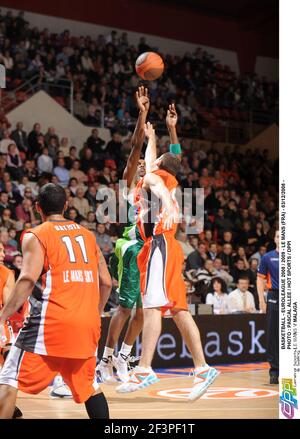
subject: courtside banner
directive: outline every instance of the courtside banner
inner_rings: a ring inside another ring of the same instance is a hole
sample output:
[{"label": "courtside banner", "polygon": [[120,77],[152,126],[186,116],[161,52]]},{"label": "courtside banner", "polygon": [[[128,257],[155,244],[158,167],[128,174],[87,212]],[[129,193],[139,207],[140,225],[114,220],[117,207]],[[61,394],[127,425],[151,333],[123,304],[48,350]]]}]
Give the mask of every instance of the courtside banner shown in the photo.
[{"label": "courtside banner", "polygon": [[[209,364],[225,364],[245,362],[266,361],[266,316],[261,314],[247,314],[243,315],[205,315],[193,316],[200,330],[201,337],[206,358]],[[164,318],[163,323],[162,332],[157,345],[153,363],[153,368],[192,367],[192,358],[186,346],[183,341],[175,324],[171,318]],[[102,319],[102,331],[98,355],[101,358],[109,324],[110,318],[106,317]],[[138,356],[141,354],[141,338],[140,336],[134,346],[133,355]]]},{"label": "courtside banner", "polygon": [[280,370],[279,383],[280,387],[279,418],[284,419],[300,419],[299,397],[300,393],[300,342],[299,307],[300,285],[299,255],[300,249],[299,216],[299,160],[295,160],[295,139],[299,145],[299,112],[298,105],[300,96],[299,75],[299,57],[292,58],[291,54],[299,47],[299,20],[300,6],[298,0],[292,0],[288,2],[280,1],[280,183],[280,297],[280,341]]}]

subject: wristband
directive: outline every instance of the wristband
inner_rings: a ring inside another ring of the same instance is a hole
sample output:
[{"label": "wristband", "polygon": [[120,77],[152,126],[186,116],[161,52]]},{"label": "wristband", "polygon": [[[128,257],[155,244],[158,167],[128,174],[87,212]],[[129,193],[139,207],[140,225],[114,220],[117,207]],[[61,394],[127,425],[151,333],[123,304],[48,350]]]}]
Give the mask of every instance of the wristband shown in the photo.
[{"label": "wristband", "polygon": [[181,145],[178,143],[174,144],[170,144],[169,149],[171,153],[176,154],[181,154],[182,150],[181,149]]}]

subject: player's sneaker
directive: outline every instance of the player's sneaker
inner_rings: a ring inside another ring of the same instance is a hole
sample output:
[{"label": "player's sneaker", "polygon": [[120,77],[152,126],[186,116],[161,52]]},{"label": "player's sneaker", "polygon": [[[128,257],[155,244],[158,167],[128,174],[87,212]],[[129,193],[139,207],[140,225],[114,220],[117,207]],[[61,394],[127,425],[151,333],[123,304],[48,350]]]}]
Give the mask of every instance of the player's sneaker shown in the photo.
[{"label": "player's sneaker", "polygon": [[133,363],[139,360],[140,357],[136,357],[128,355],[127,356],[119,352],[118,357],[113,357],[113,364],[116,369],[118,378],[124,383],[128,382],[129,380],[129,373],[132,368],[129,363]]},{"label": "player's sneaker", "polygon": [[113,362],[116,360],[113,360],[112,356],[107,357],[109,358],[103,357],[100,362],[96,368],[96,374],[100,377],[102,382],[106,384],[112,384],[117,382],[117,380],[114,375],[113,370]]},{"label": "player's sneaker", "polygon": [[194,401],[201,397],[207,390],[209,386],[213,383],[220,373],[214,368],[207,366],[208,367],[198,373],[194,370],[194,384],[192,389],[188,398],[190,401]]},{"label": "player's sneaker", "polygon": [[136,391],[142,389],[151,385],[159,381],[158,377],[152,369],[153,368],[145,368],[137,366],[131,371],[128,383],[124,383],[117,387],[116,390],[119,393],[127,393]]},{"label": "player's sneaker", "polygon": [[71,398],[73,397],[71,391],[67,385],[66,385],[61,376],[56,376],[53,383],[50,393],[51,398]]}]

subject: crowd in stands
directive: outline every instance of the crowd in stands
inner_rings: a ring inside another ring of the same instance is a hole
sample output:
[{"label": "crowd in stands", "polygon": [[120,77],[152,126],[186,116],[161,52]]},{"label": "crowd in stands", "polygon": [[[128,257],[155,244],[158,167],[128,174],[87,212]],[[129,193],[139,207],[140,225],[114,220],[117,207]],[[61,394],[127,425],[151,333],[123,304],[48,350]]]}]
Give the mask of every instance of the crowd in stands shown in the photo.
[{"label": "crowd in stands", "polygon": [[[110,222],[108,216],[103,224],[97,222],[97,209],[100,204],[98,195],[103,187],[109,187],[118,194],[119,182],[131,148],[131,137],[124,138],[118,124],[123,117],[135,117],[136,111],[133,99],[133,90],[137,84],[137,79],[132,70],[136,55],[150,48],[142,38],[138,49],[128,45],[126,33],[119,35],[114,32],[93,42],[90,37],[73,39],[66,30],[62,35],[52,35],[46,30],[31,29],[21,13],[15,18],[9,13],[0,16],[0,61],[5,62],[11,81],[24,80],[35,72],[59,78],[65,76],[74,81],[76,92],[74,111],[77,116],[94,124],[103,108],[118,125],[111,124],[113,138],[107,143],[100,137],[98,129],[94,128],[84,145],[72,145],[66,136],[58,136],[55,127],[41,126],[37,121],[30,132],[26,132],[21,121],[12,127],[2,111],[0,115],[0,239],[5,247],[6,257],[5,262],[17,271],[21,265],[20,236],[23,230],[37,225],[41,221],[33,206],[40,187],[47,182],[60,183],[65,189],[68,201],[66,217],[83,225],[95,233],[97,242],[108,262],[114,250],[114,243],[122,233],[124,224]],[[190,302],[213,304],[215,313],[244,312],[256,312],[258,305],[256,286],[257,267],[263,254],[274,247],[273,238],[278,226],[278,162],[270,159],[268,150],[248,149],[242,146],[226,146],[222,153],[212,141],[207,148],[201,147],[201,141],[181,137],[182,163],[178,179],[181,187],[192,189],[194,205],[196,201],[196,187],[204,188],[205,208],[203,233],[190,235],[186,234],[187,218],[179,226],[177,236],[185,255],[184,277]],[[162,81],[150,83],[151,105],[149,114],[151,119],[165,121],[166,103],[174,99],[181,116],[187,123],[198,124],[197,106],[203,100],[209,108],[218,99],[224,106],[246,108],[252,105],[274,106],[277,98],[274,84],[259,82],[256,77],[238,78],[228,70],[223,89],[215,78],[216,69],[215,60],[200,49],[194,54],[187,55],[181,59],[166,57],[167,73]],[[158,138],[159,154],[168,151],[168,142],[162,137]],[[241,96],[236,99],[237,90]]]},{"label": "crowd in stands", "polygon": [[[57,95],[69,107],[66,102],[69,91],[57,91],[56,84],[67,85],[66,80],[74,82],[74,114],[85,123],[97,126],[104,123],[106,127],[126,131],[132,127],[137,113],[132,96],[139,82],[134,70],[135,60],[143,52],[158,49],[149,46],[145,38],[141,37],[138,46],[129,44],[127,32],[113,31],[107,35],[99,35],[95,41],[89,36],[73,37],[67,29],[61,34],[55,34],[46,29],[31,28],[21,11],[16,17],[9,11],[4,15],[0,14],[0,62],[5,65],[7,73],[7,88],[12,88],[26,80],[35,76],[47,92]],[[207,109],[218,118],[247,120],[248,109],[273,110],[278,109],[278,83],[274,83],[250,73],[239,76],[227,66],[221,64],[215,57],[199,47],[194,53],[187,53],[183,56],[172,56],[164,53],[165,73],[159,81],[150,81],[149,86],[153,98],[151,110],[151,116],[158,126],[164,122],[164,110],[171,100],[175,99],[180,117],[180,130],[186,135],[201,134],[201,129],[208,125],[201,109]]]}]

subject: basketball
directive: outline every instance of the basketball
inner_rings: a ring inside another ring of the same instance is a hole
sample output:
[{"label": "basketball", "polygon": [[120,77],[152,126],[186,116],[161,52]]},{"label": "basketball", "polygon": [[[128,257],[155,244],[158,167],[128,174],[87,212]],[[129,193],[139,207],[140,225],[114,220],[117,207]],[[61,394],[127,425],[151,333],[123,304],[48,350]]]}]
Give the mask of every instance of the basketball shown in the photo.
[{"label": "basketball", "polygon": [[154,80],[160,77],[164,70],[164,64],[163,60],[159,54],[152,52],[145,52],[139,56],[136,61],[135,68],[137,73],[142,79],[147,80]]}]

